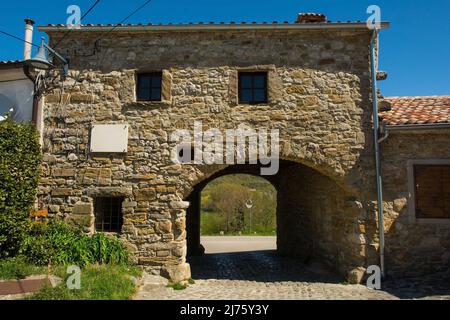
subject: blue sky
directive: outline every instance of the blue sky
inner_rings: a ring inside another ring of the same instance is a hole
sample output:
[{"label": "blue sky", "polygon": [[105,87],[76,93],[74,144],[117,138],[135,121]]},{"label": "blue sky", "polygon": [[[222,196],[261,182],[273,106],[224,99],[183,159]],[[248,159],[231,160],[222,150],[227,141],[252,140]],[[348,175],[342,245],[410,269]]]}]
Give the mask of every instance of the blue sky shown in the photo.
[{"label": "blue sky", "polygon": [[[254,21],[294,21],[298,12],[316,12],[326,14],[330,20],[367,20],[366,8],[373,3],[382,8],[382,19],[391,22],[391,28],[382,32],[380,69],[388,71],[389,79],[381,83],[382,93],[386,96],[421,95],[439,95],[450,94],[450,0],[387,0],[381,1],[349,0],[175,0],[152,0],[149,5],[130,19],[129,23],[187,22]],[[0,29],[23,38],[23,18],[28,17],[33,18],[38,26],[50,23],[65,23],[67,18],[66,10],[68,5],[75,4],[80,6],[83,14],[95,0],[57,0],[51,1],[29,0],[3,1],[0,8]],[[101,0],[95,8],[82,23],[117,23],[146,0]],[[23,46],[19,41],[0,34],[0,60],[13,60],[22,58]],[[36,32],[33,41],[38,44],[42,34]]]}]

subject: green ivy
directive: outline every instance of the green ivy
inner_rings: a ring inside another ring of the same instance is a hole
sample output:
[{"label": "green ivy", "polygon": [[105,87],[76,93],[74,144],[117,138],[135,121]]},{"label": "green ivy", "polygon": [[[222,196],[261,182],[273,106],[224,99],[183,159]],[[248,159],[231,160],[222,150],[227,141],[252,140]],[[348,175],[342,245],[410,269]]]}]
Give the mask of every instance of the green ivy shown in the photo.
[{"label": "green ivy", "polygon": [[17,123],[9,119],[0,122],[0,258],[11,257],[17,255],[31,226],[29,214],[36,195],[40,171],[41,155],[38,133],[35,128],[30,124],[23,124]]}]

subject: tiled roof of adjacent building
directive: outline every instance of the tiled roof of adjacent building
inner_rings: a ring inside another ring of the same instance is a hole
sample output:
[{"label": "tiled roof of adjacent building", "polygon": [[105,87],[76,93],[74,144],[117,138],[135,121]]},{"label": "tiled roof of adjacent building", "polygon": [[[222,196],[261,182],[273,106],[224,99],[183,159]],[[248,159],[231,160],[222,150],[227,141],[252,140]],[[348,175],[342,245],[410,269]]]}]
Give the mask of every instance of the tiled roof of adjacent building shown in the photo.
[{"label": "tiled roof of adjacent building", "polygon": [[388,125],[396,126],[401,125],[415,125],[438,124],[450,123],[450,95],[446,96],[429,96],[407,97],[393,97],[385,98],[391,105],[391,110],[389,111],[380,112],[380,116],[386,121]]}]

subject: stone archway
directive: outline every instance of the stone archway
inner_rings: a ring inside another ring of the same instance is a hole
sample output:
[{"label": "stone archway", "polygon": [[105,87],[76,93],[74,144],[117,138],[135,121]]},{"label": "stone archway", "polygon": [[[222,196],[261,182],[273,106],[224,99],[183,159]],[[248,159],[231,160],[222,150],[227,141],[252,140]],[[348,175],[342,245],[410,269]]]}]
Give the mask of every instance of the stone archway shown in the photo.
[{"label": "stone archway", "polygon": [[[314,169],[296,162],[281,159],[279,172],[273,176],[262,176],[267,180],[277,189],[277,251],[279,255],[295,258],[305,262],[318,261],[339,273],[344,275],[355,267],[363,266],[365,261],[363,252],[365,244],[357,235],[357,216],[362,214],[363,208],[354,204],[357,197],[332,179]],[[200,241],[200,192],[210,182],[222,176],[233,174],[247,174],[259,176],[259,165],[244,164],[246,165],[233,165],[217,170],[196,184],[185,198],[190,204],[186,211],[187,255],[198,255],[204,253]]]}]

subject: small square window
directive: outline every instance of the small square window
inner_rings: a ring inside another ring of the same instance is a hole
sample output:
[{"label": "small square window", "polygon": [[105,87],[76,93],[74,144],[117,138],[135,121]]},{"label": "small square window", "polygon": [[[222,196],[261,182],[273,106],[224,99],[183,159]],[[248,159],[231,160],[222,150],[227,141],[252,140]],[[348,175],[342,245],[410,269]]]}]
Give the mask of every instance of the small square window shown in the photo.
[{"label": "small square window", "polygon": [[95,205],[95,226],[97,231],[106,232],[120,232],[122,227],[123,222],[122,209],[122,204],[125,198],[117,197],[100,197],[95,199],[94,203]]},{"label": "small square window", "polygon": [[146,73],[138,74],[137,83],[137,99],[143,101],[161,101],[161,94],[162,76],[162,72],[154,72],[150,73]]},{"label": "small square window", "polygon": [[256,104],[267,103],[267,72],[240,72],[239,75],[239,103]]}]

